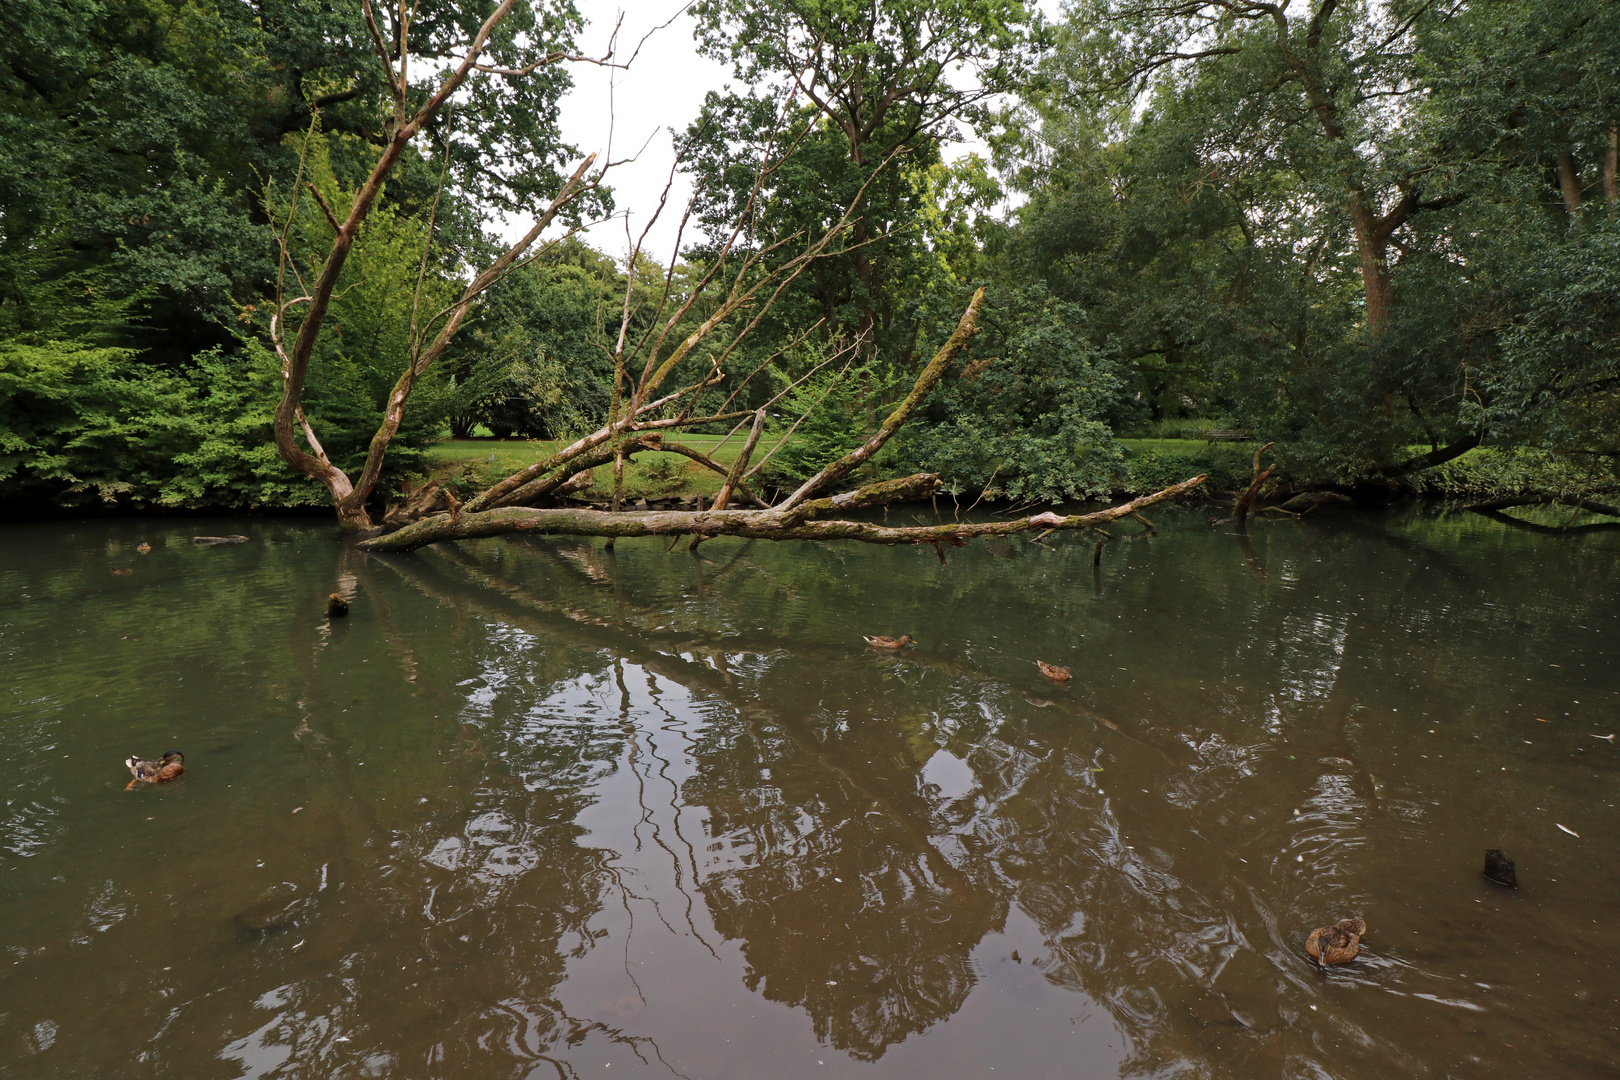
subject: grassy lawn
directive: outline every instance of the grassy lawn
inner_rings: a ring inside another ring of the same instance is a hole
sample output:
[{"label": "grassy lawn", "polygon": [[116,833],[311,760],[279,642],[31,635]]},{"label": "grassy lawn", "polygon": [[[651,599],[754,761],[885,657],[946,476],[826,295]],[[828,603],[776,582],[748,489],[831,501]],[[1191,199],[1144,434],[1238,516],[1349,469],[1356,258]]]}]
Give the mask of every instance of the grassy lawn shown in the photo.
[{"label": "grassy lawn", "polygon": [[[543,440],[518,440],[470,439],[442,441],[428,453],[436,468],[465,476],[472,482],[467,486],[486,486],[557,451],[561,443]],[[664,452],[642,452],[626,465],[625,490],[627,498],[665,498],[678,495],[711,496],[719,490],[723,477],[682,455]],[[724,466],[734,462],[746,439],[746,432],[738,432],[721,446],[724,436],[691,434],[665,437],[710,455]],[[597,467],[597,484],[585,494],[602,499],[611,496],[612,470],[610,465]],[[781,438],[764,435],[752,456],[756,464]]]},{"label": "grassy lawn", "polygon": [[1237,448],[1248,447],[1248,452],[1252,454],[1254,446],[1246,443],[1222,442],[1213,443],[1204,439],[1154,438],[1121,438],[1116,440],[1134,455],[1152,453],[1169,456],[1193,456],[1214,448],[1223,447]]}]

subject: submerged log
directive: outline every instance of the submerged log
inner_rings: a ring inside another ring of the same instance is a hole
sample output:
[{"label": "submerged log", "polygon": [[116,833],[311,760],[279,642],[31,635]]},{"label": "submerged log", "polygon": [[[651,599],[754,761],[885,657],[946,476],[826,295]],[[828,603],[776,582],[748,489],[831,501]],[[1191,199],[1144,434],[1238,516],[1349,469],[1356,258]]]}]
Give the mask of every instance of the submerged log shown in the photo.
[{"label": "submerged log", "polygon": [[245,543],[249,541],[249,537],[242,535],[230,535],[226,536],[194,536],[191,541],[198,546]]},{"label": "submerged log", "polygon": [[313,899],[308,897],[273,898],[253,905],[237,913],[233,920],[241,930],[255,936],[267,936],[288,929],[297,923],[302,915],[313,905]]}]

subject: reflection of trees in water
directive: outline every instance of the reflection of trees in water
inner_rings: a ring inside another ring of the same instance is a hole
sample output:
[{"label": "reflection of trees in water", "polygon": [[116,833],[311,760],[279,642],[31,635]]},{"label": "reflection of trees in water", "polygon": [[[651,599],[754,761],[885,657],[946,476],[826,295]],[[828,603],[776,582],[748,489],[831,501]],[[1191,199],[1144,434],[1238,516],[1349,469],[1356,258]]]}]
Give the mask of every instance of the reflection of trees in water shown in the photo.
[{"label": "reflection of trees in water", "polygon": [[[919,773],[936,744],[920,720],[901,726],[840,701],[813,722],[763,704],[780,700],[837,700],[837,685],[804,685],[802,670],[785,671],[778,657],[727,650],[726,634],[745,634],[767,618],[756,607],[794,606],[797,586],[815,589],[789,562],[756,569],[730,552],[698,570],[673,612],[667,567],[655,573],[578,548],[537,545],[478,551],[460,564],[468,571],[478,559],[479,582],[527,611],[569,620],[588,641],[594,634],[645,669],[732,708],[711,710],[690,751],[699,774],[684,784],[681,801],[708,807],[710,836],[730,849],[707,868],[700,887],[717,930],[744,943],[749,985],[770,999],[805,1008],[818,1037],[865,1060],[956,1012],[976,981],[968,955],[985,933],[999,927],[1005,907],[995,888],[979,880],[988,868],[941,831],[939,800],[926,792]],[[717,626],[720,634],[703,634],[697,625]],[[645,592],[665,601],[649,605]]]},{"label": "reflection of trees in water", "polygon": [[711,835],[728,849],[711,863],[702,887],[717,929],[741,941],[749,964],[748,985],[770,999],[806,1009],[818,1038],[863,1060],[877,1059],[889,1046],[955,1013],[976,981],[968,955],[984,934],[1001,926],[1005,906],[984,862],[940,831],[935,804],[923,789],[916,751],[889,721],[832,706],[811,722],[776,717],[758,706],[744,705],[737,720],[711,722],[694,751],[699,775],[685,786],[684,797],[709,807]]},{"label": "reflection of trees in water", "polygon": [[[991,789],[996,808],[975,826],[1012,891],[1013,901],[1036,922],[1049,951],[1037,964],[1051,983],[1083,992],[1104,1006],[1129,1042],[1126,1073],[1172,1072],[1203,1057],[1202,1028],[1231,1022],[1231,1014],[1203,988],[1212,987],[1236,954],[1250,945],[1226,905],[1231,896],[1209,895],[1177,873],[1180,827],[1153,828],[1145,815],[1124,823],[1115,808],[1138,794],[1105,794],[1097,780],[1121,783],[1119,758],[1098,752],[1088,735],[1063,742],[998,748],[997,757],[1038,757],[1039,766],[1021,776],[1016,789]],[[1103,773],[1095,772],[1099,760],[1110,761]],[[1131,785],[1143,775],[1133,771]]]},{"label": "reflection of trees in water", "polygon": [[[1414,527],[1404,536],[1286,523],[1254,528],[1258,578],[1229,536],[1170,535],[1111,552],[1096,601],[1087,548],[987,545],[939,570],[931,554],[707,543],[708,562],[621,540],[617,557],[571,542],[474,544],[397,561],[349,558],[313,569],[273,543],[250,569],[186,580],[185,602],[157,616],[129,604],[106,612],[77,569],[55,571],[40,588],[91,616],[53,624],[55,648],[163,635],[152,664],[187,655],[249,657],[254,672],[230,677],[261,692],[301,741],[284,743],[308,778],[298,815],[265,811],[270,866],[246,876],[212,866],[165,913],[128,897],[178,895],[117,867],[63,921],[122,922],[74,950],[101,958],[119,933],[170,940],[191,986],[230,987],[173,1006],[154,964],[127,965],[117,987],[132,1005],[101,1023],[101,1041],[171,1061],[227,1058],[282,1075],[331,1076],[362,1061],[401,1075],[503,1075],[562,1057],[582,1038],[617,1039],[656,1061],[655,1049],[596,1019],[567,1015],[558,999],[567,964],[595,947],[590,926],[640,885],[618,868],[655,855],[692,868],[696,832],[657,831],[685,806],[707,806],[715,851],[694,872],[718,930],[742,944],[750,987],[805,1011],[819,1037],[865,1060],[955,1014],[976,985],[971,953],[1016,905],[1040,930],[1045,978],[1099,1001],[1130,1040],[1129,1070],[1277,1073],[1328,1062],[1320,1039],[1339,1039],[1339,1072],[1417,1074],[1410,993],[1471,994],[1424,971],[1418,945],[1372,935],[1372,957],[1328,984],[1367,983],[1356,1013],[1304,1012],[1323,984],[1298,953],[1308,927],[1391,899],[1390,862],[1374,896],[1365,873],[1380,843],[1435,837],[1432,791],[1403,695],[1416,686],[1483,738],[1506,728],[1497,673],[1546,659],[1576,669],[1567,627],[1607,626],[1612,553],[1515,535],[1478,537],[1472,520]],[[636,834],[644,854],[585,848],[576,819],[611,771],[637,773],[627,799],[668,800],[685,751],[627,717],[624,682],[650,676],[690,691],[693,778]],[[287,927],[252,937],[230,920],[269,879],[296,882],[310,903]],[[57,777],[15,800],[8,843],[53,857]],[[1556,1030],[1570,1061],[1592,1052],[1566,1011],[1521,997],[1489,1022]],[[314,631],[333,571],[356,575],[362,602],[348,624]],[[89,1055],[60,979],[37,994],[63,1027],[52,1053]],[[927,761],[942,748],[969,765],[971,791],[948,798],[925,782]],[[37,757],[60,721],[40,709],[20,717],[10,759]],[[1444,949],[1486,954],[1493,944],[1466,910],[1446,914]],[[920,632],[924,647],[896,658],[866,653],[857,632]],[[1055,688],[1034,676],[1030,655],[1075,664],[1076,686]],[[201,823],[188,848],[233,847],[240,822]],[[1601,952],[1566,925],[1536,929],[1566,954]],[[30,987],[42,964],[84,963],[52,954],[15,965],[7,986]],[[258,619],[198,617],[214,611],[283,611],[268,639]],[[1506,804],[1529,790],[1515,769],[1493,789]],[[887,625],[893,611],[928,612],[925,625]],[[307,603],[288,617],[286,577]],[[164,690],[153,711],[186,706]],[[679,906],[658,913],[685,933]]]},{"label": "reflection of trees in water", "polygon": [[[766,559],[764,569],[673,596],[667,573],[623,575],[578,551],[556,552],[537,546],[501,552],[501,579],[533,605],[562,605],[578,626],[649,622],[635,656],[676,681],[732,701],[737,713],[711,715],[692,751],[698,775],[684,785],[683,799],[709,808],[711,837],[728,846],[706,869],[702,890],[718,930],[743,943],[751,989],[807,1011],[818,1037],[865,1060],[956,1012],[977,982],[970,951],[1002,925],[1008,900],[1022,905],[1050,940],[1044,971],[1053,983],[1085,991],[1104,1004],[1131,1039],[1138,1068],[1198,1058],[1197,1042],[1173,1037],[1190,1001],[1209,1019],[1208,988],[1246,942],[1232,915],[1171,873],[1173,838],[1141,855],[1097,789],[1098,726],[1082,721],[1082,733],[1031,732],[1011,716],[1030,713],[1008,686],[984,675],[971,660],[937,655],[896,662],[809,645],[788,654],[729,658],[692,628],[706,623],[737,629],[791,613],[796,595],[825,595],[827,579],[788,560]],[[1230,793],[1233,777],[1252,775],[1266,734],[1256,729],[1246,740],[1210,734],[1188,746],[1134,747],[1193,811]],[[1343,642],[1342,624],[1321,635],[1293,635],[1276,694],[1291,706],[1307,695],[1295,687],[1330,689]],[[980,790],[948,805],[927,789],[921,774],[930,754],[945,743],[972,765]],[[971,590],[950,588],[941,623],[971,616],[983,603]],[[871,691],[871,672],[851,673],[851,661],[890,665],[876,699],[860,699],[850,685]],[[1246,646],[1282,635],[1259,618],[1244,636]],[[1058,705],[1074,719],[1088,715],[1065,699]],[[646,591],[664,603],[636,603]],[[1212,1022],[1233,1022],[1227,1009]]]},{"label": "reflection of trees in water", "polygon": [[[398,570],[418,594],[455,614],[454,647],[429,647],[420,635],[410,642],[395,628],[411,598],[395,589],[387,603],[374,573],[360,570],[388,647],[417,687],[457,687],[438,704],[447,716],[422,743],[440,750],[400,757],[380,780],[346,765],[343,781],[357,801],[416,803],[417,814],[389,813],[393,831],[351,838],[338,891],[298,933],[307,936],[307,956],[330,955],[343,977],[290,983],[260,1001],[276,1018],[225,1052],[246,1064],[284,1058],[286,1074],[315,1076],[340,1061],[366,1060],[372,1068],[416,1075],[505,1075],[526,1063],[548,1063],[564,1076],[572,1071],[554,1053],[595,1033],[655,1059],[656,1050],[598,1021],[571,1017],[556,998],[568,963],[595,945],[591,923],[618,888],[607,853],[582,845],[577,816],[595,800],[594,787],[624,754],[624,731],[599,719],[613,714],[602,705],[598,658],[559,645],[553,628],[518,611],[493,611],[487,590],[469,589],[452,574],[413,564]],[[363,905],[345,905],[343,895],[364,896]],[[371,703],[386,716],[387,702]]]},{"label": "reflection of trees in water", "polygon": [[[510,550],[488,572],[648,669],[736,709],[713,709],[692,750],[698,774],[683,787],[684,801],[709,807],[712,838],[724,846],[704,869],[703,892],[719,931],[743,942],[751,988],[808,1012],[818,1036],[864,1060],[956,1012],[976,984],[970,953],[1015,903],[1035,921],[1050,951],[1039,963],[1048,980],[1100,1001],[1131,1042],[1127,1070],[1138,1074],[1247,1064],[1270,1072],[1324,1060],[1302,1005],[1317,992],[1296,940],[1317,920],[1364,907],[1357,864],[1377,820],[1423,815],[1417,801],[1375,790],[1356,695],[1379,691],[1367,673],[1443,671],[1477,662],[1459,641],[1433,631],[1451,619],[1500,636],[1504,617],[1456,607],[1456,580],[1444,546],[1419,546],[1403,568],[1356,536],[1308,535],[1281,553],[1256,536],[1269,573],[1256,577],[1226,537],[1178,554],[1184,573],[1147,575],[1138,561],[1115,568],[1135,623],[1109,623],[1028,573],[1039,565],[1012,548],[922,596],[937,630],[984,620],[984,596],[1065,624],[1087,639],[1083,684],[1113,649],[1169,700],[1164,706],[1116,684],[1114,733],[1095,723],[1074,694],[1020,681],[1013,659],[938,648],[893,660],[817,643],[830,624],[895,632],[915,627],[861,626],[863,589],[925,590],[914,582],[894,582],[891,562],[802,555],[755,550],[748,560],[673,571],[623,551],[617,564],[586,551]],[[947,804],[923,782],[923,766],[943,746],[973,767],[976,790]],[[1397,1044],[1339,1015],[1330,1022],[1360,1068],[1407,1059]],[[1369,960],[1361,979],[1382,975],[1412,992],[1428,976]],[[794,645],[792,652],[747,653],[752,641]],[[1059,552],[1060,567],[1084,557]]]}]

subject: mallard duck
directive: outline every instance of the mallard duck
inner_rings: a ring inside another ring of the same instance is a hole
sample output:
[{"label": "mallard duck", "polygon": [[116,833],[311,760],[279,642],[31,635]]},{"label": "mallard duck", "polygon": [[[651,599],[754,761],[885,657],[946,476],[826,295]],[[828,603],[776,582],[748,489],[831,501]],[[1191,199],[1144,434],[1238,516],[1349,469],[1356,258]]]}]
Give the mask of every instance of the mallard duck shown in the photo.
[{"label": "mallard duck", "polygon": [[1366,923],[1360,917],[1341,921],[1331,927],[1318,928],[1310,933],[1305,946],[1307,954],[1322,967],[1352,961],[1359,953],[1359,941],[1366,931]]},{"label": "mallard duck", "polygon": [[869,636],[863,635],[864,640],[873,648],[888,650],[899,650],[916,643],[910,634],[898,638],[887,636]]},{"label": "mallard duck", "polygon": [[172,750],[167,752],[159,760],[143,759],[133,756],[125,759],[125,764],[131,771],[133,778],[125,790],[129,789],[137,783],[165,783],[183,774],[184,754]]},{"label": "mallard duck", "polygon": [[1071,671],[1069,667],[1050,664],[1039,660],[1034,661],[1042,674],[1053,681],[1062,682],[1070,681],[1072,677]]}]

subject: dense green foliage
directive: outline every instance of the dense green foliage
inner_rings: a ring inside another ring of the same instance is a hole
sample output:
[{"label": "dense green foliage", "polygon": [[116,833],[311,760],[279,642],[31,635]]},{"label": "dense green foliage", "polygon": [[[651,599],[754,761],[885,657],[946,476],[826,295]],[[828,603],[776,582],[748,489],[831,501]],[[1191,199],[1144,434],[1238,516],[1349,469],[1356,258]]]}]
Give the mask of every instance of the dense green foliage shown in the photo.
[{"label": "dense green foliage", "polygon": [[1004,268],[1020,280],[1030,275],[1091,313],[1097,341],[1131,366],[1154,419],[1187,410],[1224,417],[1278,441],[1294,476],[1322,481],[1394,480],[1411,472],[1413,444],[1459,451],[1476,442],[1533,446],[1594,461],[1612,460],[1616,263],[1613,137],[1620,101],[1612,84],[1620,9],[1603,1],[1546,7],[1493,0],[1443,9],[1417,4],[1312,4],[1301,10],[1100,0],[1080,5],[1002,151],[1030,198],[1006,239]]},{"label": "dense green foliage", "polygon": [[[1286,481],[1461,491],[1612,488],[1620,443],[1620,137],[1620,6],[1609,0],[1474,0],[1441,8],[1411,0],[1230,5],[1187,0],[1080,0],[1050,29],[1019,0],[871,4],[708,1],[696,5],[700,49],[731,64],[744,91],[715,91],[684,136],[697,239],[674,272],[677,296],[711,264],[741,222],[728,256],[761,255],[761,273],[843,215],[850,223],[835,249],[801,273],[725,366],[731,380],[705,395],[714,406],[768,359],[731,407],[752,409],[809,374],[774,410],[776,434],[809,411],[767,474],[781,485],[800,479],[868,433],[955,324],[973,287],[989,289],[982,327],[964,363],[871,469],[940,471],[951,491],[1044,501],[1131,488],[1192,458],[1123,448],[1181,418],[1273,439]],[[358,1],[13,0],[0,15],[0,497],[178,507],[320,505],[326,494],[282,465],[269,438],[281,369],[268,341],[282,222],[294,278],[314,276],[335,234],[294,176],[342,216],[396,121]],[[554,194],[575,153],[557,135],[566,66],[475,79],[403,158],[348,255],[302,399],[335,465],[355,471],[418,332],[493,255],[492,211],[527,212]],[[423,450],[450,432],[562,438],[602,423],[614,401],[613,335],[628,286],[635,334],[647,334],[672,308],[656,299],[663,272],[570,243],[525,266],[485,296],[439,365],[417,385],[386,464],[392,478],[426,467]],[[528,0],[492,41],[492,66],[523,66],[545,47],[571,48],[582,21],[568,0]],[[492,5],[437,0],[415,10],[416,102]],[[951,143],[970,127],[990,141],[994,162],[952,154]],[[678,340],[710,310],[698,304],[672,332]],[[610,207],[605,190],[573,213]],[[1220,486],[1242,480],[1220,457]]]},{"label": "dense green foliage", "polygon": [[[385,83],[356,2],[189,0],[17,0],[0,11],[0,496],[180,507],[322,504],[327,498],[281,465],[270,438],[270,418],[281,383],[264,338],[277,266],[272,216],[285,209],[299,163],[332,205],[343,207],[375,157],[389,121]],[[488,256],[484,206],[523,209],[557,190],[556,168],[574,155],[556,136],[556,102],[569,83],[560,67],[527,79],[486,80],[469,92],[431,140],[401,163],[357,244],[305,401],[336,461],[353,463],[373,434],[381,401],[398,374],[424,268],[422,305],[443,297],[468,263]],[[441,378],[421,387],[389,465],[402,472],[472,392],[493,380],[487,358],[460,365],[481,378],[465,389]],[[568,44],[580,21],[571,5],[521,4],[488,54],[497,63],[517,63],[536,42]],[[417,5],[412,39],[431,83],[431,61],[457,53],[484,11],[449,2]],[[306,214],[291,236],[294,261],[308,274],[331,230]],[[421,265],[431,211],[438,255]]]}]

